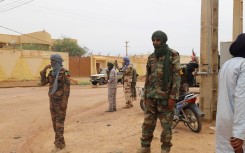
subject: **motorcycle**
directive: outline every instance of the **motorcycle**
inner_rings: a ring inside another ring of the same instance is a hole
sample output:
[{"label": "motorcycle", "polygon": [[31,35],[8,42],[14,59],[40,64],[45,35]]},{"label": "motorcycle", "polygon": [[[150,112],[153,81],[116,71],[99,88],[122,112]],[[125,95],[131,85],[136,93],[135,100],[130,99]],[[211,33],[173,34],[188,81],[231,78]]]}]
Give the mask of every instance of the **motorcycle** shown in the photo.
[{"label": "motorcycle", "polygon": [[[199,95],[191,93],[186,93],[185,95],[179,96],[179,98],[176,103],[176,106],[174,111],[174,115],[172,129],[174,129],[177,125],[179,122],[183,122],[186,126],[188,126],[190,130],[196,133],[198,133],[201,131],[202,127],[202,119],[205,115],[199,108],[198,104],[196,102],[197,96]],[[144,111],[145,111],[144,98],[144,88],[137,87],[138,91],[138,92],[141,97],[140,104],[141,109]]]}]

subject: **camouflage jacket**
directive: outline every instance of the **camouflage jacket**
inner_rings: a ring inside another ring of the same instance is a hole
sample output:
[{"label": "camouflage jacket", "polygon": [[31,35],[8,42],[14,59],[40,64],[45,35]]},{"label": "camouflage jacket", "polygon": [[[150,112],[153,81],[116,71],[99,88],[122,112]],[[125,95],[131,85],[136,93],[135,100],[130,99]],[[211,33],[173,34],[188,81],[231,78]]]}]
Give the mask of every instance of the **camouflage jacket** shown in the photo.
[{"label": "camouflage jacket", "polygon": [[[58,80],[58,88],[57,90],[52,96],[57,97],[63,96],[68,97],[69,97],[70,91],[70,78],[69,71],[63,68],[62,68],[59,73]],[[41,84],[42,86],[48,84],[49,82],[49,96],[51,96],[51,93],[55,79],[55,76],[52,75],[52,69],[49,73],[47,77],[46,74],[46,70],[42,70],[40,73],[41,79]]]},{"label": "camouflage jacket", "polygon": [[170,63],[170,81],[167,85],[163,86],[164,68],[164,56],[162,57],[156,58],[155,53],[151,54],[148,58],[146,69],[146,74],[145,87],[145,93],[144,93],[146,98],[167,99],[171,98],[172,99],[178,99],[179,95],[179,90],[181,78],[180,77],[180,58],[178,52],[174,51],[175,50],[170,49],[170,59],[169,57]]},{"label": "camouflage jacket", "polygon": [[126,67],[123,77],[124,77],[124,83],[128,83],[126,82],[131,83],[132,81],[133,67],[133,66],[134,65],[130,64]]}]

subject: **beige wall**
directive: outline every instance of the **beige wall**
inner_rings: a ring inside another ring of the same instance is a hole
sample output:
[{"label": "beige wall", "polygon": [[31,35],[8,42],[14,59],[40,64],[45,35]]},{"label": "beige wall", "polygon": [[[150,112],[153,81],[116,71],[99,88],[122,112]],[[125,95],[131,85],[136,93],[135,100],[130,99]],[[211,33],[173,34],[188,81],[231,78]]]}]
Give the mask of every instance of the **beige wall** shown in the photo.
[{"label": "beige wall", "polygon": [[[45,31],[41,31],[39,32],[35,32],[23,35],[18,36],[20,37],[20,42],[21,44],[26,43],[42,44],[44,44],[51,45],[52,43],[51,35]],[[36,38],[38,39],[35,39]]]},{"label": "beige wall", "polygon": [[[44,31],[38,31],[40,32],[35,32],[23,35],[12,35],[0,34],[0,43],[4,43],[9,44],[13,43],[18,44],[29,43],[40,44],[44,44],[51,45],[53,41],[52,42],[51,36],[48,32]],[[38,39],[35,39],[36,38]]]},{"label": "beige wall", "polygon": [[14,43],[19,44],[20,40],[19,41],[19,36],[12,35],[8,35],[0,34],[0,43],[5,43],[3,44],[7,43],[5,44],[10,44],[14,42]]},{"label": "beige wall", "polygon": [[69,61],[68,53],[55,52],[45,51],[40,51],[20,50],[0,50],[0,81],[9,81],[30,80],[36,80],[40,79],[40,78],[39,72],[48,64],[50,64],[50,55],[53,54],[57,53],[61,55],[64,60],[63,64],[66,69],[70,68],[69,67]]}]

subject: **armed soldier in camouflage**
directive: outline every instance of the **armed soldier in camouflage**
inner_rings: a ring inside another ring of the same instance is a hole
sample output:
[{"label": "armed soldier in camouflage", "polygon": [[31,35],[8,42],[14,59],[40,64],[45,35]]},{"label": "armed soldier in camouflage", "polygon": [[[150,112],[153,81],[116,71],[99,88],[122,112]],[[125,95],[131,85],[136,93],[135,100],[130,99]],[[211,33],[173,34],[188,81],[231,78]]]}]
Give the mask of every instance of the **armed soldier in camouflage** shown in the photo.
[{"label": "armed soldier in camouflage", "polygon": [[128,108],[133,107],[132,100],[131,84],[132,82],[133,66],[130,62],[130,59],[128,57],[124,57],[123,60],[123,69],[122,67],[124,74],[123,73],[124,83],[124,93],[126,101],[126,103],[125,107],[122,108]]},{"label": "armed soldier in camouflage", "polygon": [[[54,142],[55,146],[55,150],[59,150],[65,148],[65,142],[63,134],[64,134],[64,122],[65,120],[68,101],[69,96],[70,92],[70,86],[69,71],[63,68],[62,61],[63,61],[62,57],[58,54],[53,54],[55,55],[51,55],[50,59],[51,61],[51,65],[47,65],[40,73],[41,77],[41,85],[44,85],[49,84],[49,90],[48,94],[50,99],[50,109],[53,127],[55,134],[55,140]],[[52,69],[46,77],[46,74],[47,69],[50,69],[51,67]]]},{"label": "armed soldier in camouflage", "polygon": [[132,80],[131,87],[132,99],[133,101],[138,99],[137,98],[136,86],[138,74],[137,75],[136,69],[137,68],[133,67]]},{"label": "armed soldier in camouflage", "polygon": [[180,80],[181,80],[179,72],[180,70],[180,58],[178,52],[170,49],[166,43],[167,39],[167,35],[161,31],[155,31],[152,36],[152,40],[155,51],[148,58],[146,69],[146,77],[144,89],[145,99],[145,108],[144,121],[142,127],[141,147],[138,153],[151,153],[150,147],[157,121],[157,118],[159,118],[162,127],[161,140],[162,143],[161,148],[161,153],[169,153],[172,145],[171,141],[172,137],[172,124],[174,111],[174,107],[175,103],[178,98],[179,94]]}]

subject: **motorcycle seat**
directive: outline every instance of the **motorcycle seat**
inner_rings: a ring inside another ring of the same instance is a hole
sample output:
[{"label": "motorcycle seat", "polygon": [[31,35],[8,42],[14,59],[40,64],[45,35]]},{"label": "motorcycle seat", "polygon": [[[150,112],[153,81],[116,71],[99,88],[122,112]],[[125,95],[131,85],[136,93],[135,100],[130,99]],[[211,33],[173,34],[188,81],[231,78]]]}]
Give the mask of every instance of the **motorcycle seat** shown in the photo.
[{"label": "motorcycle seat", "polygon": [[186,95],[187,94],[183,95],[180,95],[177,101],[177,103],[183,100],[184,100],[184,99]]}]

